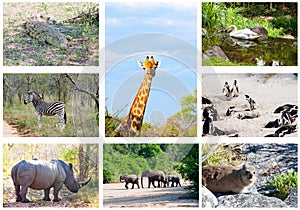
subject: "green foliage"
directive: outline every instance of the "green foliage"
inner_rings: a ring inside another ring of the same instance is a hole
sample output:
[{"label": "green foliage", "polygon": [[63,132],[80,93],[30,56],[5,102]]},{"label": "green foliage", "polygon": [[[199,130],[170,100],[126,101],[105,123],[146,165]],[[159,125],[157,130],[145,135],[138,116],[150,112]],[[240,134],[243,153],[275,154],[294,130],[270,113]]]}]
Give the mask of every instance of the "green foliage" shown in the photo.
[{"label": "green foliage", "polygon": [[138,155],[143,157],[146,158],[150,158],[154,156],[156,156],[162,153],[162,151],[159,145],[155,144],[146,144],[148,145],[143,144],[140,149],[138,153]]},{"label": "green foliage", "polygon": [[[266,16],[276,17],[289,15],[296,16],[297,14],[297,8],[296,3],[291,2],[289,3],[271,3],[273,4],[271,8],[269,1],[268,3],[264,3],[260,2],[261,3],[254,3],[253,2],[251,6],[249,2],[248,5],[243,7],[243,9],[242,14],[247,17]],[[243,5],[238,5],[241,6]]]},{"label": "green foliage", "polygon": [[242,163],[242,162],[246,160],[246,156],[245,155],[238,152],[237,152],[233,149],[229,145],[225,147],[221,145],[209,144],[203,144],[201,153],[203,162],[202,161],[202,166],[211,165],[215,166],[218,165],[238,165]]},{"label": "green foliage", "polygon": [[197,196],[198,198],[199,192],[199,145],[193,145],[193,146],[189,153],[174,167],[182,176],[182,177],[187,179],[191,181],[193,184],[192,190]]},{"label": "green foliage", "polygon": [[142,171],[147,170],[153,170],[158,169],[167,171],[170,174],[177,174],[173,167],[181,160],[186,156],[191,149],[192,145],[184,144],[105,144],[104,147],[103,162],[105,177],[106,182],[118,181],[121,174],[134,174],[141,175]]},{"label": "green foliage", "polygon": [[297,187],[298,183],[298,172],[290,173],[290,172],[285,174],[281,174],[273,178],[270,182],[266,187],[266,189],[275,189],[276,191],[275,195],[274,196],[283,200],[290,194],[290,190],[293,188]]},{"label": "green foliage", "polygon": [[219,58],[215,57],[211,57],[207,59],[202,59],[202,66],[239,66],[240,64],[229,62],[231,61],[227,61],[224,59]]},{"label": "green foliage", "polygon": [[288,18],[281,16],[276,18],[275,18],[271,20],[271,24],[272,23],[274,27],[282,29],[284,33],[292,33],[293,36],[297,36],[297,28],[298,24],[297,21],[297,17]]},{"label": "green foliage", "polygon": [[182,97],[180,102],[181,108],[180,112],[179,112],[172,116],[167,119],[167,123],[163,126],[163,131],[164,131],[161,135],[161,136],[166,137],[176,137],[180,136],[191,137],[197,136],[197,90],[195,89],[193,94],[188,95],[184,97]]},{"label": "green foliage", "polygon": [[[255,17],[247,18],[243,15],[245,8],[238,5],[230,5],[228,6],[224,3],[202,2],[202,27],[207,29],[211,33],[217,30],[224,29],[230,25],[236,25],[238,29],[249,28],[253,26],[258,25],[262,26],[266,28],[270,36],[275,37],[283,36],[285,31],[283,27],[278,24],[274,25],[273,22],[269,22],[266,20],[259,17]],[[297,30],[297,21],[292,20],[290,24],[289,22],[289,26],[292,25],[289,29],[295,31]]]},{"label": "green foliage", "polygon": [[[94,119],[98,112],[95,108],[95,101],[85,93],[74,90],[74,85],[62,74],[3,74],[3,88],[4,92],[3,97],[3,111],[5,118],[9,123],[18,125],[20,133],[30,131],[30,134],[35,133],[41,136],[87,136],[91,137],[100,135],[97,122],[98,118]],[[42,121],[42,128],[38,131],[38,122],[34,107],[30,104],[24,105],[23,101],[27,96],[27,90],[36,90],[46,102],[57,101],[61,101],[66,104],[67,120],[64,132],[61,131],[61,123],[57,115],[55,116],[43,116]],[[85,91],[88,93],[94,93],[98,90],[99,84],[99,78],[97,74],[69,74],[69,75],[80,89]]]},{"label": "green foliage", "polygon": [[114,174],[105,169],[103,169],[103,182],[104,184],[109,183],[113,180],[114,176]]},{"label": "green foliage", "polygon": [[[193,137],[197,136],[197,92],[195,89],[193,94],[187,95],[181,98],[180,102],[181,110],[168,118],[166,124],[159,126],[153,125],[147,122],[143,122],[141,133],[140,137],[151,137],[155,136],[168,137],[177,137],[181,136],[188,137]],[[105,118],[105,134],[107,137],[117,135],[114,131],[118,125],[120,125],[115,122],[121,123],[122,119],[117,119],[113,117],[109,114],[106,109]]]},{"label": "green foliage", "polygon": [[202,3],[202,27],[208,29],[220,27],[221,22],[220,21],[220,20],[224,14],[219,11],[223,11],[227,8],[226,7],[224,3],[218,3],[208,2],[204,2],[206,3]]},{"label": "green foliage", "polygon": [[61,156],[62,159],[68,162],[73,162],[71,163],[77,164],[78,162],[78,148],[68,148],[64,150]]}]

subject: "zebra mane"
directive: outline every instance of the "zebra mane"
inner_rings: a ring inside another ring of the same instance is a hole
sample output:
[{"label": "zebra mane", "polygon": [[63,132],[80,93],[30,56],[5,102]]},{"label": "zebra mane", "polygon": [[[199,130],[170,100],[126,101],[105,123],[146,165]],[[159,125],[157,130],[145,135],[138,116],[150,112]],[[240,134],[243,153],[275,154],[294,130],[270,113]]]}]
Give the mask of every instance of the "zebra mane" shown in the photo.
[{"label": "zebra mane", "polygon": [[41,100],[42,102],[43,98],[35,91],[33,90],[29,91],[34,94],[38,99],[39,100]]}]

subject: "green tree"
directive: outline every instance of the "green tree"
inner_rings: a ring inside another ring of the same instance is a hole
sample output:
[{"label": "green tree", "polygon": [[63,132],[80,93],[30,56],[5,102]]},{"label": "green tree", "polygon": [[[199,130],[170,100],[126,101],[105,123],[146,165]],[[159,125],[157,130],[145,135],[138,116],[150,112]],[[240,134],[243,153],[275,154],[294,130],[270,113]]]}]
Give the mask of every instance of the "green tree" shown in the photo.
[{"label": "green tree", "polygon": [[187,136],[192,137],[197,136],[197,90],[194,90],[194,93],[186,96],[182,98],[180,102],[181,108],[180,112],[179,112],[172,116],[168,118],[163,130],[162,136],[175,136],[173,137],[182,136]]},{"label": "green tree", "polygon": [[143,157],[145,158],[149,158],[155,156],[156,156],[163,152],[159,145],[157,144],[143,144],[138,152],[138,155]]},{"label": "green tree", "polygon": [[175,169],[181,174],[183,178],[185,178],[189,180],[193,183],[193,186],[191,190],[198,196],[199,192],[199,145],[194,144],[187,156],[182,159],[182,161],[175,166]]}]

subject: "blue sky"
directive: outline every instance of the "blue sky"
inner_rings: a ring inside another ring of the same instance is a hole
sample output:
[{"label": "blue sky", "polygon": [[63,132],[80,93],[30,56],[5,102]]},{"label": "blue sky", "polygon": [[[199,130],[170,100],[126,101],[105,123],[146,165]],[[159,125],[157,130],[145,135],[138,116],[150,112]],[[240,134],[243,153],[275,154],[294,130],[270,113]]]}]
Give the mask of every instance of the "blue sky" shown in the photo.
[{"label": "blue sky", "polygon": [[161,60],[161,64],[157,71],[153,79],[150,93],[144,118],[144,121],[156,124],[163,124],[167,118],[180,110],[180,98],[185,95],[192,94],[197,85],[196,69],[197,63],[196,57],[197,55],[196,43],[197,35],[197,12],[195,1],[188,1],[177,3],[165,3],[161,2],[157,3],[106,3],[106,77],[105,76],[106,84],[106,106],[111,114],[118,114],[118,116],[127,116],[131,104],[144,77],[145,73],[137,64],[137,60],[144,62],[146,55],[154,56],[155,60]]}]

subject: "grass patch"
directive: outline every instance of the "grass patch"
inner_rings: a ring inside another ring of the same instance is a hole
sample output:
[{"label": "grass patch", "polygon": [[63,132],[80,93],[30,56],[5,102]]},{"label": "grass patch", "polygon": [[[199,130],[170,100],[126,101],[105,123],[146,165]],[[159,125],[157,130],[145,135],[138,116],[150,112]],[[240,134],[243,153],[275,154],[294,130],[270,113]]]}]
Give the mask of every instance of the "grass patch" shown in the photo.
[{"label": "grass patch", "polygon": [[38,134],[39,136],[56,137],[95,137],[99,136],[99,131],[98,126],[96,122],[96,114],[93,108],[87,106],[83,107],[79,110],[73,107],[72,106],[71,102],[66,104],[67,110],[67,122],[64,131],[61,130],[61,121],[57,115],[53,116],[42,116],[42,127],[39,131],[38,126],[38,121],[36,113],[34,108],[32,104],[25,105],[20,103],[16,103],[11,105],[4,106],[3,111],[5,118],[9,124],[17,125],[21,136],[30,136],[33,134]]},{"label": "grass patch", "polygon": [[202,59],[202,66],[252,66],[250,65],[255,66],[254,64],[244,63],[245,62],[241,63],[235,63],[228,61],[225,60],[220,58],[215,57],[211,57],[207,59]]},{"label": "grass patch", "polygon": [[[68,65],[85,66],[97,66],[99,61],[99,22],[92,22],[88,18],[78,21],[62,23],[53,27],[65,30],[64,34],[72,36],[73,40],[67,50],[62,50],[47,44],[45,46],[41,46],[35,39],[25,34],[22,25],[27,19],[39,13],[60,21],[75,17],[91,9],[99,12],[98,3],[59,3],[55,2],[39,3],[19,3],[12,2],[3,4],[4,11],[3,56],[3,64],[8,66],[15,65],[38,66],[54,66]],[[81,57],[75,56],[79,54],[81,55]]]},{"label": "grass patch", "polygon": [[216,145],[207,144],[203,144],[202,147],[202,157],[208,156],[204,161],[202,164],[204,166],[208,165],[212,166],[221,165],[219,164],[226,165],[237,165],[246,159],[244,155],[237,152],[229,146],[227,147],[220,145],[217,148]]},{"label": "grass patch", "polygon": [[290,190],[293,188],[297,187],[298,183],[298,176],[297,172],[289,173],[281,174],[280,174],[274,177],[266,187],[266,189],[274,189],[277,191],[271,196],[274,196],[282,200],[285,200],[290,193]]}]

